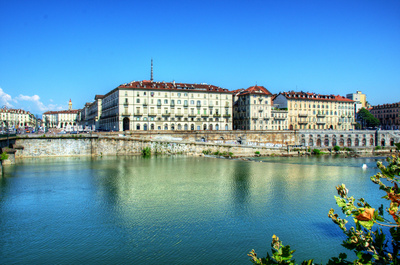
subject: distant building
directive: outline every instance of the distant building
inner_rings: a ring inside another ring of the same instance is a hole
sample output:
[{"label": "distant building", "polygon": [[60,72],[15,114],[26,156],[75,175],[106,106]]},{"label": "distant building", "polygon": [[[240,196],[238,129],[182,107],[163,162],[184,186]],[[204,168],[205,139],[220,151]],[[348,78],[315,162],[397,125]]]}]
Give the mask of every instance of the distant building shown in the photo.
[{"label": "distant building", "polygon": [[240,130],[279,130],[288,129],[287,118],[287,111],[273,110],[272,107],[272,95],[265,87],[256,85],[248,88],[234,91],[233,116],[233,129]]},{"label": "distant building", "polygon": [[380,125],[381,129],[386,129],[391,130],[400,129],[399,115],[400,111],[400,102],[396,102],[398,103],[386,104],[374,106],[370,109],[371,114],[380,121]]},{"label": "distant building", "polygon": [[34,115],[28,111],[27,111],[20,109],[12,109],[5,106],[4,106],[0,109],[1,127],[3,128],[7,127],[11,129],[16,129],[28,127],[36,127],[37,121]]},{"label": "distant building", "polygon": [[290,91],[292,92],[282,92],[274,97],[274,106],[276,106],[280,109],[284,109],[288,111],[288,118],[289,130],[306,129],[320,129],[347,130],[354,129],[355,124],[354,115],[354,101],[338,95],[322,95],[313,93],[299,92]]},{"label": "distant building", "polygon": [[355,107],[355,114],[362,108],[368,108],[366,99],[366,95],[361,92],[362,91],[357,91],[356,93],[348,94],[347,93],[346,98],[350,99],[356,102],[355,103],[354,105]]},{"label": "distant building", "polygon": [[71,131],[77,129],[77,125],[78,117],[79,110],[76,110],[72,109],[72,102],[70,99],[69,104],[69,109],[67,110],[53,111],[48,111],[42,114],[42,121],[46,129],[51,128],[63,129],[67,131]]},{"label": "distant building", "polygon": [[135,81],[121,85],[111,91],[104,96],[101,101],[101,112],[99,122],[100,129],[119,131],[134,130],[232,130],[232,93],[226,89],[207,84],[193,84],[169,82],[155,82],[152,80]]},{"label": "distant building", "polygon": [[92,103],[86,103],[83,109],[79,110],[78,121],[79,119],[80,130],[95,130],[99,128],[100,119],[102,112],[102,100],[104,97],[104,95],[97,95],[96,94],[95,99]]}]

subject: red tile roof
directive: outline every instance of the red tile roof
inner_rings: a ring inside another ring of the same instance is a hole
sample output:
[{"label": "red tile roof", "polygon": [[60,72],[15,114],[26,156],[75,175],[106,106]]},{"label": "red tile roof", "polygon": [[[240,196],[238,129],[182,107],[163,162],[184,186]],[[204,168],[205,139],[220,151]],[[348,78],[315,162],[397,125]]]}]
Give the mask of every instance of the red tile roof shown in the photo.
[{"label": "red tile roof", "polygon": [[42,113],[45,114],[77,114],[79,110],[62,110],[58,111],[49,111]]},{"label": "red tile roof", "polygon": [[304,92],[303,91],[299,92],[289,91],[291,92],[281,92],[277,95],[282,95],[286,97],[288,99],[305,100],[326,101],[334,101],[347,102],[351,103],[355,101],[339,95],[332,95],[334,94],[328,95],[323,95],[314,93]]},{"label": "red tile roof", "polygon": [[13,109],[6,107],[4,107],[0,109],[0,112],[12,113],[21,114],[32,114],[28,111],[26,111],[22,109]]},{"label": "red tile roof", "polygon": [[199,84],[178,83],[174,82],[156,82],[148,80],[143,80],[141,81],[135,81],[121,85],[117,88],[135,88],[139,89],[158,90],[181,90],[198,91],[202,91],[224,93],[233,93],[227,89],[203,83]]},{"label": "red tile roof", "polygon": [[251,94],[255,94],[272,95],[265,87],[261,86],[259,86],[255,85],[255,86],[250,87],[246,89],[241,92],[240,92],[239,96],[244,95]]}]

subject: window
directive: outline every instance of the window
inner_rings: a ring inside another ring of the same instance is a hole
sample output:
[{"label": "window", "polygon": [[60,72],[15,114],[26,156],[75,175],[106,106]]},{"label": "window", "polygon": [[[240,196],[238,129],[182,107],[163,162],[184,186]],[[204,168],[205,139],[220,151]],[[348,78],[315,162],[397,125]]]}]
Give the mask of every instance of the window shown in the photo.
[{"label": "window", "polygon": [[140,103],[140,99],[137,99],[136,102],[139,103]]},{"label": "window", "polygon": [[181,104],[181,100],[179,100],[178,99],[177,104]]},{"label": "window", "polygon": [[163,103],[168,104],[168,100],[167,99],[163,101],[165,102]]}]

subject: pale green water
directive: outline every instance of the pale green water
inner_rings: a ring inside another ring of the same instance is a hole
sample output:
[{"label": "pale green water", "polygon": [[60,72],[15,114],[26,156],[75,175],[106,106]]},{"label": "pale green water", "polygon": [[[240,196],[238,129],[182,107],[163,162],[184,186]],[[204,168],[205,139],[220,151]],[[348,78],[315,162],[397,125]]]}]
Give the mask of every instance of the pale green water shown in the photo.
[{"label": "pale green water", "polygon": [[[271,238],[274,233],[296,250],[295,257],[298,262],[306,258],[315,258],[317,262],[326,262],[328,258],[344,251],[340,244],[343,239],[341,232],[327,216],[329,209],[334,208],[338,211],[333,197],[336,193],[335,186],[344,182],[356,198],[363,196],[367,199],[383,196],[368,178],[377,172],[376,159],[319,157],[301,158],[262,158],[263,162],[252,162],[196,157],[154,157],[147,159],[139,157],[67,158],[26,160],[14,166],[5,167],[5,175],[0,184],[0,264],[244,264],[250,264],[247,254],[253,247],[261,257],[270,249]],[[363,163],[369,164],[367,170],[360,169]]]}]

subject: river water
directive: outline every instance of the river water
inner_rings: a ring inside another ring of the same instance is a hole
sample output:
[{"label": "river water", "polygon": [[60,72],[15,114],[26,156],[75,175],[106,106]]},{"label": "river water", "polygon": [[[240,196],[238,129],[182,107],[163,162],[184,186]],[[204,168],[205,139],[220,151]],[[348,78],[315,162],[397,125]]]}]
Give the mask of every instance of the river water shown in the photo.
[{"label": "river water", "polygon": [[[274,157],[260,158],[256,161],[229,160],[203,157],[165,156],[146,158],[132,157],[86,157],[39,159],[27,159],[12,166],[6,166],[4,176],[0,180],[0,264],[250,264],[247,254],[253,247],[260,256],[265,256],[269,250],[273,233],[296,250],[295,257],[298,263],[307,258],[314,258],[316,262],[327,262],[329,257],[336,256],[345,250],[340,244],[344,238],[340,230],[327,216],[329,209],[333,208],[340,212],[333,197],[336,193],[335,186],[344,183],[356,198],[365,197],[373,206],[382,203],[375,198],[383,196],[369,178],[377,172],[376,158],[347,158],[330,156],[290,158]],[[364,163],[369,167],[365,170],[361,169]]]}]

